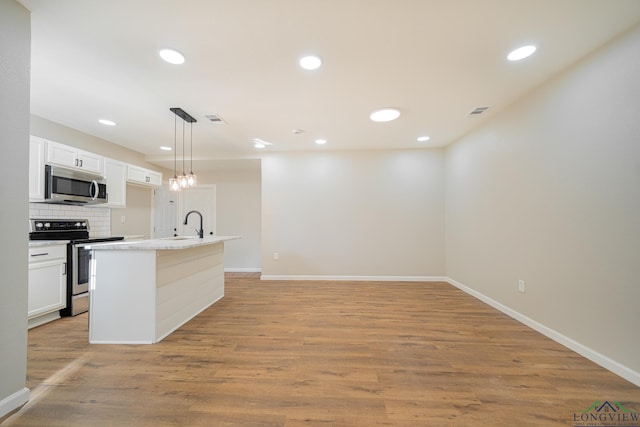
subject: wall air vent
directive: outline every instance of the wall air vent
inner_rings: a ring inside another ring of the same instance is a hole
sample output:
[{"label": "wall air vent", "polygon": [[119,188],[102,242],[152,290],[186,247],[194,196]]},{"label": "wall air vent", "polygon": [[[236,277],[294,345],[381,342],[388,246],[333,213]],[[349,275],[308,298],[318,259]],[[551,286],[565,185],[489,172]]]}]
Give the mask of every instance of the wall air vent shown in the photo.
[{"label": "wall air vent", "polygon": [[472,116],[479,115],[485,112],[490,107],[486,106],[482,106],[484,107],[477,107],[474,109],[469,113],[468,113],[467,117]]},{"label": "wall air vent", "polygon": [[212,122],[218,124],[226,124],[226,123],[219,115],[215,114],[209,114],[204,116]]}]

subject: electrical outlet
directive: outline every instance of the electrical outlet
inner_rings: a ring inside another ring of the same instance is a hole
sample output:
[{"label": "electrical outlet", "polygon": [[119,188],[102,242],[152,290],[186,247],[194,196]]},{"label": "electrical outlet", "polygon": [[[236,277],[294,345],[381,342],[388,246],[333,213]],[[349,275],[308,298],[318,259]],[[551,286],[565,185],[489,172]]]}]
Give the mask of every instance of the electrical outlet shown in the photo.
[{"label": "electrical outlet", "polygon": [[126,219],[124,215],[122,215],[120,219],[121,224],[124,224]]},{"label": "electrical outlet", "polygon": [[274,260],[278,260],[279,258],[279,254],[278,252],[274,252],[273,254],[273,258]]},{"label": "electrical outlet", "polygon": [[518,280],[518,288],[519,292],[524,293],[525,293],[525,281],[523,280]]}]

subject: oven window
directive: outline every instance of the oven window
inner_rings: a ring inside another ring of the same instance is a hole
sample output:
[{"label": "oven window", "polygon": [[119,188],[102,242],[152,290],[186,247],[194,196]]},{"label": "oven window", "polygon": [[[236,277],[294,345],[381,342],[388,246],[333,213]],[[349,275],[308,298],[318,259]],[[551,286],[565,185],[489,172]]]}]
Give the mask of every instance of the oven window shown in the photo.
[{"label": "oven window", "polygon": [[78,260],[76,268],[78,274],[77,278],[78,278],[77,285],[87,284],[89,282],[89,278],[90,270],[89,271],[90,263],[90,257],[91,251],[86,249],[83,247],[77,247]]}]

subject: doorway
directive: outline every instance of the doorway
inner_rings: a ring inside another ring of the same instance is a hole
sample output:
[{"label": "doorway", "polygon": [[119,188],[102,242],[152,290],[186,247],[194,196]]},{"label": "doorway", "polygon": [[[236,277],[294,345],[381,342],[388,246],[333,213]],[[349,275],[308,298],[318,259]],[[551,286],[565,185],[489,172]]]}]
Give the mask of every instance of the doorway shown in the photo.
[{"label": "doorway", "polygon": [[163,187],[163,188],[154,189],[153,193],[154,199],[153,203],[154,211],[154,219],[153,238],[162,238],[174,236],[177,232],[177,199],[176,194]]}]

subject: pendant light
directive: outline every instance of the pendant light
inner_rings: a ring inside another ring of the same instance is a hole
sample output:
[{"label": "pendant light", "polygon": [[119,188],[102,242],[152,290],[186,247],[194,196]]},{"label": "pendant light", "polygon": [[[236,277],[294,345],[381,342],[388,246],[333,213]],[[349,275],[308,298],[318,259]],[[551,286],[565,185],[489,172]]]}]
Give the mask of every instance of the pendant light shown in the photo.
[{"label": "pendant light", "polygon": [[179,184],[182,190],[188,188],[188,182],[185,170],[185,123],[183,119],[182,126],[182,174],[178,176]]},{"label": "pendant light", "polygon": [[187,177],[188,185],[190,187],[194,187],[197,183],[197,176],[194,174],[193,169],[193,122],[191,122],[190,125],[190,157],[191,161],[190,166],[190,172]]},{"label": "pendant light", "polygon": [[169,187],[170,191],[181,191],[180,184],[177,175],[177,119],[177,115],[174,119],[174,177],[169,180]]},{"label": "pendant light", "polygon": [[[173,191],[180,191],[195,186],[197,182],[197,178],[193,171],[193,129],[193,123],[198,121],[179,107],[173,107],[169,109],[177,116],[174,120],[174,178],[169,180],[170,190]],[[176,126],[177,117],[179,117],[183,120],[182,129],[182,174],[178,176],[177,171],[177,124]],[[185,122],[190,122],[191,154],[191,172],[187,175],[185,171]]]}]

